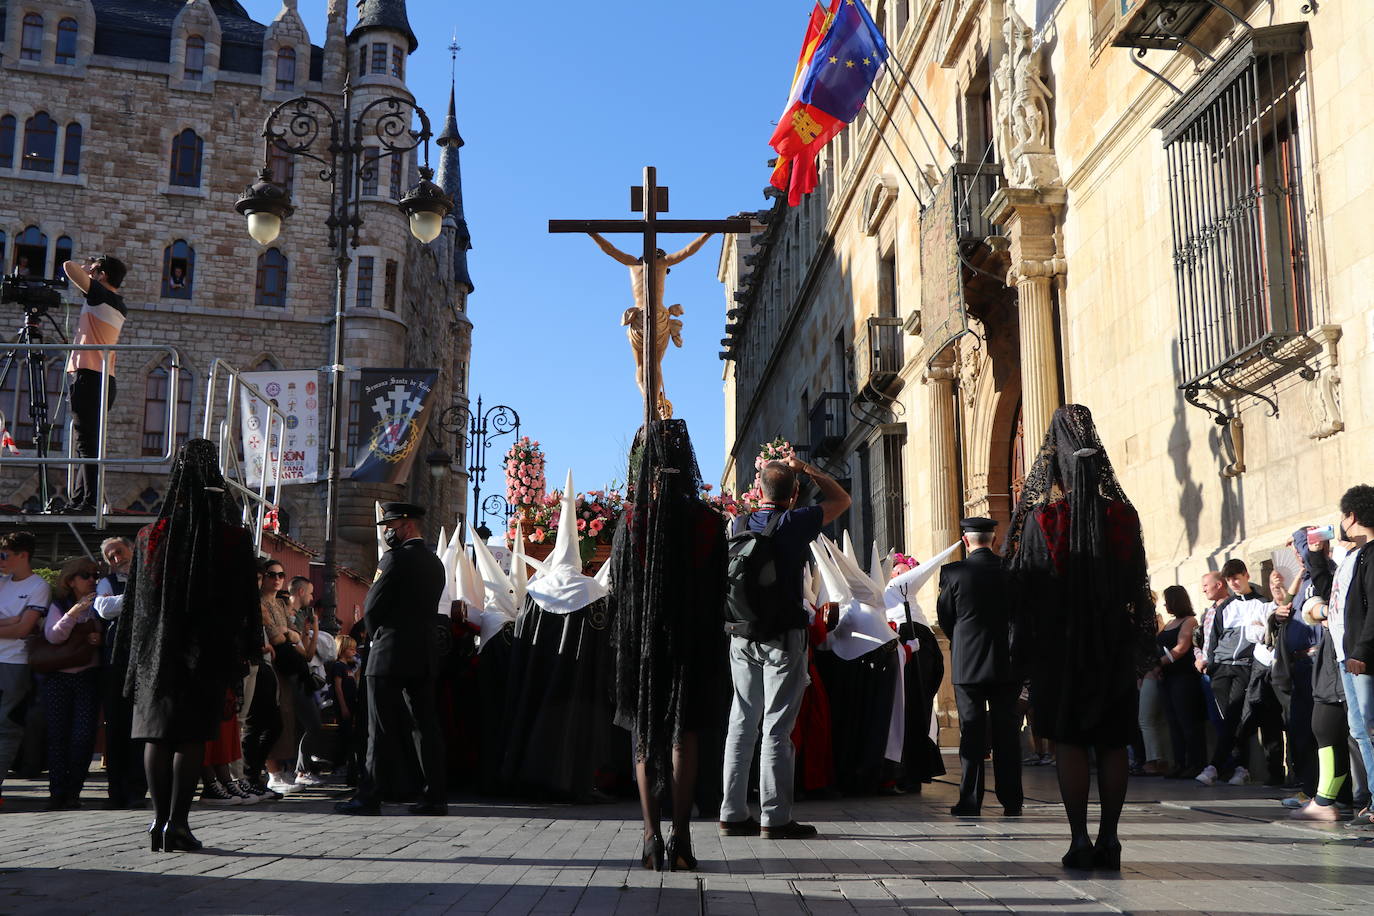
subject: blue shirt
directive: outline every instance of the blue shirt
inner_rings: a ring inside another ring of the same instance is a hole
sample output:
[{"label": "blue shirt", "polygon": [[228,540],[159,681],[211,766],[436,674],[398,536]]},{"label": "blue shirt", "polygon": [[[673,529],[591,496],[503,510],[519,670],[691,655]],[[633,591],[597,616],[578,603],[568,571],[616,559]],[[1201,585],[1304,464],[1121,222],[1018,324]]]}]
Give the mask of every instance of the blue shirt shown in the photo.
[{"label": "blue shirt", "polygon": [[735,525],[736,532],[741,531],[740,520],[747,520],[749,530],[759,532],[764,530],[777,512],[781,511],[782,515],[773,535],[775,561],[778,567],[779,587],[783,589],[785,605],[795,609],[795,615],[788,621],[787,629],[804,628],[809,622],[802,600],[802,579],[810,554],[810,545],[820,533],[824,523],[822,507],[816,505],[785,510],[763,509],[737,519]]}]

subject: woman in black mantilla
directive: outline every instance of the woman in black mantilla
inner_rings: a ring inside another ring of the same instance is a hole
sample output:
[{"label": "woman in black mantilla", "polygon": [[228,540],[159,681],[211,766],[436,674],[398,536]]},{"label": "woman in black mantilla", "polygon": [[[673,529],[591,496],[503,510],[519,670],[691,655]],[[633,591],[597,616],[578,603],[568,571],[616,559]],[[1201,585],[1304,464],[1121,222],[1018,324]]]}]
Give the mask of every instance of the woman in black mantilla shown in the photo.
[{"label": "woman in black mantilla", "polygon": [[[1120,849],[1117,827],[1127,788],[1127,751],[1137,719],[1137,677],[1154,663],[1156,624],[1138,515],[1120,486],[1086,407],[1070,403],[1057,409],[1014,513],[1006,551],[1006,563],[1018,581],[1021,606],[1016,609],[1013,655],[1029,665],[1037,733],[1057,742],[1059,785],[1072,835],[1071,847],[1062,860],[1065,867],[1119,869]],[[1089,749],[1096,749],[1101,816],[1096,847],[1088,837]]]},{"label": "woman in black mantilla", "polygon": [[[725,531],[723,519],[700,500],[701,478],[685,423],[676,419],[655,422],[638,432],[630,460],[630,503],[617,529],[610,564],[612,637],[616,650],[616,723],[633,734],[637,778],[644,823],[643,866],[660,867],[695,869],[689,833],[698,761],[698,732],[723,725],[716,697],[725,676],[722,619],[725,579]],[[659,799],[671,776],[673,833],[665,849],[659,830]]]},{"label": "woman in black mantilla", "polygon": [[119,628],[115,657],[128,663],[124,691],[133,701],[133,738],[146,741],[145,768],[156,815],[149,831],[151,850],[194,851],[202,847],[189,830],[188,813],[201,770],[205,742],[217,734],[228,690],[241,684],[251,650],[262,642],[252,542],[219,469],[215,446],[202,438],[186,442],[176,458],[159,519],[140,530],[124,598],[126,626]]}]

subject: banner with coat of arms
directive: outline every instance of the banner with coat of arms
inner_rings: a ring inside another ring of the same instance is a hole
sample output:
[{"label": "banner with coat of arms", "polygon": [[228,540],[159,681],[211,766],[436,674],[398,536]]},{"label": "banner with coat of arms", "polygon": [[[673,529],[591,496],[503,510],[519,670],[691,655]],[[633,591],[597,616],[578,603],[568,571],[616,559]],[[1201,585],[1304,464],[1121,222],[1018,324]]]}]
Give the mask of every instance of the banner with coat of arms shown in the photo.
[{"label": "banner with coat of arms", "polygon": [[407,479],[433,405],[433,389],[439,374],[437,369],[365,369],[360,370],[358,413],[358,440],[352,463],[354,468],[351,479],[377,483],[400,483]]},{"label": "banner with coat of arms", "polygon": [[[319,410],[320,388],[318,371],[312,370],[242,372],[241,378],[254,386],[285,415],[284,441],[281,450],[280,483],[284,485],[316,482],[319,478]],[[241,421],[244,459],[245,485],[254,488],[260,486],[265,454],[270,461],[277,451],[275,441],[269,442],[265,452],[263,447],[269,432],[270,412],[262,401],[245,393],[241,401]],[[269,469],[268,484],[273,484],[273,475]],[[270,433],[275,437],[280,430],[274,428]]]}]

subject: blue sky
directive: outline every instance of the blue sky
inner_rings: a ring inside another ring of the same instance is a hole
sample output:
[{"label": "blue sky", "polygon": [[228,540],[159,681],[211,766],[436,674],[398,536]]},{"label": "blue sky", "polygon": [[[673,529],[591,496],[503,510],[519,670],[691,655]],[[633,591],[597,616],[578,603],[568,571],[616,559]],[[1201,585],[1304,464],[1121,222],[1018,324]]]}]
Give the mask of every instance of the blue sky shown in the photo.
[{"label": "blue sky", "polygon": [[[471,271],[476,288],[468,309],[475,325],[470,394],[517,409],[524,431],[545,447],[551,485],[571,466],[581,491],[624,477],[624,454],[643,413],[620,314],[632,302],[627,269],[602,254],[585,236],[547,234],[549,218],[629,218],[628,190],[651,164],[671,190],[671,218],[721,218],[762,207],[772,125],[784,104],[811,0],[755,0],[709,3],[620,0],[488,4],[409,0],[409,19],[421,43],[409,63],[408,84],[439,129],[448,102],[450,37],[457,32],[457,109],[463,147],[465,210],[472,234]],[[667,302],[685,306],[684,349],[669,348],[663,372],[677,415],[688,420],[705,479],[717,482],[723,466],[723,404],[719,342],[723,334],[725,298],[716,276],[719,236],[668,277]],[[314,43],[324,43],[325,0],[300,0],[299,8]],[[243,0],[253,18],[268,22],[280,8],[279,0]],[[661,246],[672,252],[691,237],[667,236]],[[619,236],[622,249],[638,245],[636,236]]]}]

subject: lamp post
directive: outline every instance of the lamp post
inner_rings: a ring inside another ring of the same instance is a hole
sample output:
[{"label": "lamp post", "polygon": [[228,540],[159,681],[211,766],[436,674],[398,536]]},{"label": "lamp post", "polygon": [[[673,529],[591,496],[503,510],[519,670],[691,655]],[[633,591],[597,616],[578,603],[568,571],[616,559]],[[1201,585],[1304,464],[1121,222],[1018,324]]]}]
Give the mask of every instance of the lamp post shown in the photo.
[{"label": "lamp post", "polygon": [[[484,504],[480,496],[487,469],[486,456],[491,440],[512,432],[519,438],[520,416],[515,410],[505,405],[495,405],[483,411],[483,399],[479,396],[476,409],[470,416],[468,426],[468,444],[469,464],[467,468],[473,487],[472,517],[475,523],[502,511],[500,503],[505,503],[505,499],[498,494],[490,495]],[[450,431],[456,433],[461,429],[461,418],[455,415]],[[509,517],[510,507],[506,503],[504,516]]]},{"label": "lamp post", "polygon": [[[321,606],[332,609],[337,605],[337,520],[344,392],[343,331],[350,249],[357,247],[363,219],[359,207],[363,182],[377,180],[381,161],[424,146],[425,164],[419,168],[420,180],[396,205],[408,218],[411,234],[422,243],[432,242],[441,233],[443,217],[452,209],[452,202],[434,182],[428,162],[429,118],[411,98],[392,96],[373,100],[354,114],[351,82],[346,78],[341,94],[342,111],[339,115],[323,100],[303,95],[279,104],[264,120],[264,165],[257,181],[243,190],[234,207],[247,218],[249,236],[265,247],[277,238],[283,223],[294,211],[289,190],[275,182],[271,164],[273,150],[320,162],[319,179],[330,185],[330,210],[326,222],[336,267],[336,288],[330,372],[331,413]],[[363,156],[369,146],[378,150],[375,158]],[[418,131],[411,126],[416,117],[421,125]]]}]

